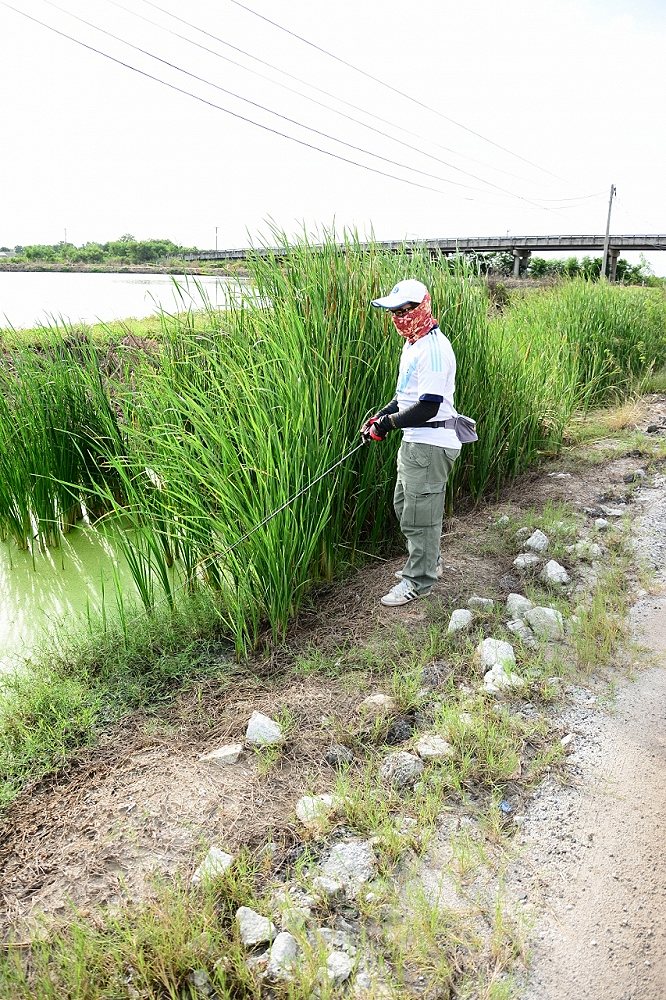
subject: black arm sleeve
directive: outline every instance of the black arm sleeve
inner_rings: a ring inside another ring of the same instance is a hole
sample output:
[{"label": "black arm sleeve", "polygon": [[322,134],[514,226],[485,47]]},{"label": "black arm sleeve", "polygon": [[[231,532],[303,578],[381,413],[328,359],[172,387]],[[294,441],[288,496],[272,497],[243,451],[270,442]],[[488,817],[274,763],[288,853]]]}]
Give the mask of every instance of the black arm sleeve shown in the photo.
[{"label": "black arm sleeve", "polygon": [[414,427],[418,427],[422,426],[436,415],[439,409],[440,403],[435,401],[425,400],[420,400],[412,406],[396,415],[391,417],[391,425],[396,428]]},{"label": "black arm sleeve", "polygon": [[386,415],[397,413],[399,408],[398,402],[395,398],[381,409],[377,412],[376,417],[380,418]]}]

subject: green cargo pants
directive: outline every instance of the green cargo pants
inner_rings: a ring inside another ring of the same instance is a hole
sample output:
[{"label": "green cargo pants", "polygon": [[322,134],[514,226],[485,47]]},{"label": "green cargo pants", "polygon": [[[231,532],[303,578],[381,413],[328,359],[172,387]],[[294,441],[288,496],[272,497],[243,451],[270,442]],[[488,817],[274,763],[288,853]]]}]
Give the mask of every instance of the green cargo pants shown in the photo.
[{"label": "green cargo pants", "polygon": [[420,443],[403,441],[398,452],[397,469],[397,479],[394,494],[394,509],[407,544],[408,556],[403,572],[403,579],[408,580],[418,594],[428,593],[437,579],[436,570],[439,557],[446,484],[459,450]]}]

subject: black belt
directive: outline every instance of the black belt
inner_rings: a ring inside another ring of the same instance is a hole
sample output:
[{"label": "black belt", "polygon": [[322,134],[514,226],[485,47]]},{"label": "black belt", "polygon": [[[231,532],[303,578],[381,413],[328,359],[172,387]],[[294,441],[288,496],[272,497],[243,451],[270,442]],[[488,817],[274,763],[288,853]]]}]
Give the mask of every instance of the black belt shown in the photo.
[{"label": "black belt", "polygon": [[448,420],[440,421],[427,422],[420,426],[427,428],[441,428],[446,427],[455,429],[455,418],[449,418]]}]

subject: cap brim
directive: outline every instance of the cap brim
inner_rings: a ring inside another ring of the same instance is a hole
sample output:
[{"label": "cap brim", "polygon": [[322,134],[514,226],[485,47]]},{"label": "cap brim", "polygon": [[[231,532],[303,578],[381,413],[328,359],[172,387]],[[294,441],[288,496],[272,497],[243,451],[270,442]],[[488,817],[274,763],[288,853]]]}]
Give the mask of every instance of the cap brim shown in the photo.
[{"label": "cap brim", "polygon": [[411,298],[405,298],[404,295],[389,295],[372,301],[372,305],[380,308],[389,309],[399,308],[413,301]]}]

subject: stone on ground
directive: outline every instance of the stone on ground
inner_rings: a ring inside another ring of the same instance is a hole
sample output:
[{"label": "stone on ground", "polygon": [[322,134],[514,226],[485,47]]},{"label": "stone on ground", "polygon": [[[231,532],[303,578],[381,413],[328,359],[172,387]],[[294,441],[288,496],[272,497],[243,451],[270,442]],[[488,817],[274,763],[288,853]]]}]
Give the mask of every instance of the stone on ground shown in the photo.
[{"label": "stone on ground", "polygon": [[387,755],[380,769],[381,778],[396,788],[401,789],[413,785],[422,773],[424,766],[420,758],[413,754],[403,751],[399,751]]},{"label": "stone on ground", "polygon": [[335,984],[340,984],[348,979],[353,969],[353,960],[349,955],[342,951],[331,951],[327,959],[327,974],[330,981]]},{"label": "stone on ground", "polygon": [[526,526],[518,529],[515,533],[515,538],[517,542],[522,543],[532,534],[532,529]]},{"label": "stone on ground", "polygon": [[349,841],[335,845],[332,849],[328,858],[321,866],[323,875],[336,881],[340,881],[348,888],[356,888],[374,878],[377,868],[376,861],[372,845],[365,841]]},{"label": "stone on ground", "polygon": [[483,688],[489,693],[495,694],[508,689],[524,687],[524,680],[514,672],[507,671],[499,664],[495,666],[484,675]]},{"label": "stone on ground", "polygon": [[512,618],[518,618],[523,617],[524,613],[534,607],[533,602],[521,594],[515,593],[509,593],[506,600],[506,606],[508,611]]},{"label": "stone on ground", "polygon": [[591,560],[600,558],[603,552],[602,548],[596,543],[584,540],[567,547],[567,551],[574,555],[577,558],[585,560]]},{"label": "stone on ground", "polygon": [[506,622],[506,628],[528,647],[534,648],[539,647],[534,634],[527,624],[520,617]]},{"label": "stone on ground", "polygon": [[491,638],[485,638],[477,647],[474,655],[474,659],[477,664],[484,672],[498,665],[504,668],[509,669],[513,668],[516,662],[513,647],[508,642]]},{"label": "stone on ground", "polygon": [[215,878],[224,873],[234,861],[234,857],[218,848],[213,846],[210,849],[204,860],[194,873],[192,877],[193,884],[198,884],[210,879]]},{"label": "stone on ground", "polygon": [[199,762],[208,762],[223,766],[235,764],[238,760],[243,749],[243,744],[231,744],[226,745],[199,757]]},{"label": "stone on ground", "polygon": [[594,525],[597,531],[606,531],[609,527],[609,521],[605,518],[595,518]]},{"label": "stone on ground", "polygon": [[246,734],[246,743],[252,746],[268,746],[280,744],[284,741],[284,736],[280,725],[272,719],[258,711],[254,711],[248,723]]},{"label": "stone on ground", "polygon": [[562,614],[558,611],[554,609],[546,607],[536,607],[525,613],[525,619],[536,635],[542,638],[558,640],[564,638],[564,622]]},{"label": "stone on ground", "polygon": [[483,597],[472,593],[468,601],[468,608],[472,611],[490,611],[494,606],[494,602],[492,599]]},{"label": "stone on ground", "polygon": [[539,575],[541,580],[549,586],[557,588],[567,585],[570,581],[570,577],[565,568],[554,560],[550,560],[543,568]]},{"label": "stone on ground", "polygon": [[330,794],[321,794],[314,796],[304,796],[298,800],[295,811],[298,818],[308,829],[313,830],[320,829],[327,819],[335,810],[337,803],[336,799]]},{"label": "stone on ground", "polygon": [[542,553],[546,551],[549,545],[549,539],[540,529],[536,529],[526,540],[524,544],[526,549],[536,553]]},{"label": "stone on ground", "polygon": [[518,570],[525,570],[532,569],[540,563],[540,558],[534,553],[529,552],[527,553],[522,553],[514,559],[513,564]]},{"label": "stone on ground", "polygon": [[281,932],[276,937],[271,947],[268,966],[265,974],[269,980],[290,980],[297,962],[300,949],[296,940],[289,932]]},{"label": "stone on ground", "polygon": [[463,630],[469,627],[473,619],[473,615],[471,611],[467,609],[455,609],[451,615],[447,631],[448,633],[452,633]]},{"label": "stone on ground", "polygon": [[241,940],[244,946],[249,947],[271,942],[277,935],[277,928],[270,920],[248,907],[242,906],[236,911],[236,922],[238,926]]},{"label": "stone on ground", "polygon": [[332,902],[344,895],[344,886],[341,881],[323,875],[314,877],[312,881],[312,888],[316,893],[330,902]]},{"label": "stone on ground", "polygon": [[332,744],[328,749],[325,756],[326,763],[334,767],[339,768],[352,763],[355,759],[352,751],[348,748],[340,744]]},{"label": "stone on ground", "polygon": [[358,712],[368,718],[380,718],[396,713],[398,706],[394,698],[383,693],[379,693],[374,695],[369,696],[360,703],[357,709]]},{"label": "stone on ground", "polygon": [[425,760],[433,760],[444,759],[455,754],[455,750],[453,746],[442,737],[437,734],[429,733],[431,734],[423,734],[416,743],[414,748],[419,757]]}]

